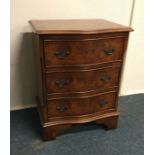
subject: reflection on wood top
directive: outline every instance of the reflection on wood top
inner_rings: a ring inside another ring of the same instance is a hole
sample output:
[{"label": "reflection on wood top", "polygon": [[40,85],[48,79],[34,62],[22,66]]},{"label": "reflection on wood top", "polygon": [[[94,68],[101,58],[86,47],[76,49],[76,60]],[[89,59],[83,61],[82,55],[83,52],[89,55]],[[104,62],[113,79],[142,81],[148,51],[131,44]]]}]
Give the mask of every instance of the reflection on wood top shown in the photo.
[{"label": "reflection on wood top", "polygon": [[125,26],[112,22],[102,19],[64,19],[62,20],[31,20],[29,21],[33,29],[34,33],[41,34],[39,35],[50,34],[91,34],[100,33],[119,32],[125,32],[132,31],[132,28]]}]

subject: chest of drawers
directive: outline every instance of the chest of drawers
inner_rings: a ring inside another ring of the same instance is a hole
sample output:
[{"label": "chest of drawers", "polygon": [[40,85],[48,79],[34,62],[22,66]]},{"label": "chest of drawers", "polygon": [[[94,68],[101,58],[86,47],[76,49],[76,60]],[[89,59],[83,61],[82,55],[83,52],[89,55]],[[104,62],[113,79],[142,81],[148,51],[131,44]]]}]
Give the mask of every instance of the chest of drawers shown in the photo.
[{"label": "chest of drawers", "polygon": [[38,93],[37,100],[38,110],[43,130],[43,136],[45,140],[53,139],[65,129],[75,124],[84,123],[94,121],[99,124],[103,124],[108,129],[112,129],[117,127],[119,113],[117,111],[117,104],[119,88],[119,84],[121,76],[121,70],[123,61],[123,57],[126,49],[129,32],[133,30],[129,27],[124,26],[101,19],[91,19],[89,20],[31,20],[30,23],[33,29],[34,35],[37,70],[38,82]]}]

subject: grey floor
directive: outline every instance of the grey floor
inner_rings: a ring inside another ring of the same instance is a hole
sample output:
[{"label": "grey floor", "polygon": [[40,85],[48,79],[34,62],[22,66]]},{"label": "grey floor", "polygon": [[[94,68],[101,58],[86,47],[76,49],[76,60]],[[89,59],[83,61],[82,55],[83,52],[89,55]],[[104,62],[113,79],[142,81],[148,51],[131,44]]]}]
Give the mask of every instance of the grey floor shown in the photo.
[{"label": "grey floor", "polygon": [[81,125],[77,125],[66,131],[63,134],[59,135],[55,141],[50,141],[46,142],[42,141],[41,136],[41,129],[39,124],[38,115],[35,108],[26,110],[15,111],[11,112],[11,142],[10,140],[11,148],[11,155],[143,155],[143,106],[144,98],[143,94],[135,95],[120,97],[119,102],[119,112],[121,113],[119,121],[119,125],[117,129],[108,131],[104,130],[101,126],[92,123]]}]

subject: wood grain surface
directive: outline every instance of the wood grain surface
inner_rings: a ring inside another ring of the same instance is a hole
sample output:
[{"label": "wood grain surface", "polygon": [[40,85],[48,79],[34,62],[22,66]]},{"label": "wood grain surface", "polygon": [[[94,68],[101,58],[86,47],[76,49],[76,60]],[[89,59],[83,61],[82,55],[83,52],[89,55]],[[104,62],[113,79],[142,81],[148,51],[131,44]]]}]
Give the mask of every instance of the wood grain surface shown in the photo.
[{"label": "wood grain surface", "polygon": [[65,20],[31,20],[29,21],[32,27],[34,32],[41,35],[42,34],[76,34],[99,33],[118,32],[126,32],[131,31],[133,30],[129,27],[125,26],[112,22],[102,19],[67,19]]}]

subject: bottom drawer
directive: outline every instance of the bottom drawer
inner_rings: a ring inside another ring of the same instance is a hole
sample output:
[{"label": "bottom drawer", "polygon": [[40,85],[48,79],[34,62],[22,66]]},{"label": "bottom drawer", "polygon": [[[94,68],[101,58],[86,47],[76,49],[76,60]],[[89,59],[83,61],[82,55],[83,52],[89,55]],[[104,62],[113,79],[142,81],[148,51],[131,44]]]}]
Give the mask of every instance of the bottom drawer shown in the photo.
[{"label": "bottom drawer", "polygon": [[103,113],[108,110],[113,109],[117,106],[116,105],[117,92],[112,92],[108,93],[102,93],[95,95],[91,96],[87,96],[67,98],[63,98],[53,99],[49,101],[48,100],[47,109],[48,118],[55,117],[61,117],[74,116],[87,115],[99,112],[103,112]]}]

